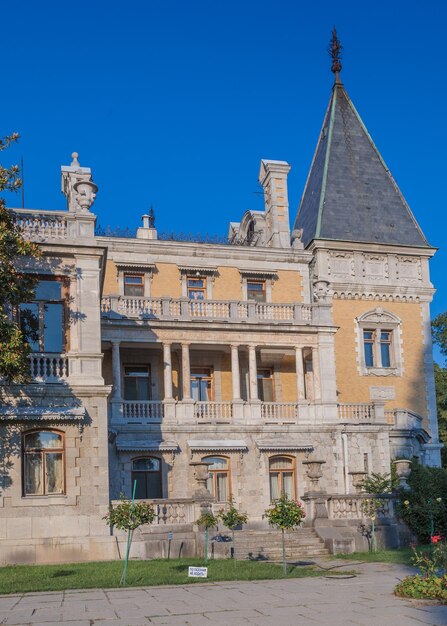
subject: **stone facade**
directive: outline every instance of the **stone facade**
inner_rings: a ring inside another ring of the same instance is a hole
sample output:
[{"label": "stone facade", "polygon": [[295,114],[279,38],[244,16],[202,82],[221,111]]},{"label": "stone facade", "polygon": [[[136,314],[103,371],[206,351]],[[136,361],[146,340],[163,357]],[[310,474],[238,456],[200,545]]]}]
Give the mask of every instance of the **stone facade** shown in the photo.
[{"label": "stone facade", "polygon": [[[67,212],[14,210],[25,236],[39,242],[44,256],[31,267],[45,280],[64,281],[63,349],[46,351],[43,341],[31,357],[32,383],[19,387],[1,385],[0,556],[4,563],[102,559],[119,557],[123,537],[107,527],[103,519],[110,502],[130,493],[137,482],[137,497],[153,500],[157,515],[154,526],[141,534],[137,552],[141,557],[164,552],[164,531],[176,531],[176,540],[189,554],[196,550],[194,526],[200,507],[195,495],[197,487],[192,462],[206,460],[212,463],[208,486],[218,509],[230,499],[249,513],[252,529],[266,527],[261,515],[280,490],[307,501],[309,525],[323,510],[327,528],[343,519],[356,520],[354,475],[390,471],[390,461],[397,456],[418,457],[423,464],[440,465],[428,308],[433,294],[427,263],[435,250],[418,244],[401,246],[376,241],[360,243],[314,237],[304,248],[299,227],[290,233],[287,188],[288,163],[262,160],[260,174],[265,196],[265,211],[247,212],[239,223],[231,222],[228,245],[159,240],[153,221],[146,215],[135,239],[94,235],[95,216],[89,211],[97,191],[89,168],[81,167],[76,154],[70,166],[62,168],[62,187],[67,199]],[[308,473],[311,460],[321,461],[321,478]],[[58,437],[57,452],[45,446],[49,435]],[[29,433],[40,433],[32,447]]]}]

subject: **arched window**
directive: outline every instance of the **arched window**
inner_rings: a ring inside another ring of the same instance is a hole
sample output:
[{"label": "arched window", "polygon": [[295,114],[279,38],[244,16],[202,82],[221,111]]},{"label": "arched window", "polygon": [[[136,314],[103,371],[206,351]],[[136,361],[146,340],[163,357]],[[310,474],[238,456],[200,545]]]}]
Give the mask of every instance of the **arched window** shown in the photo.
[{"label": "arched window", "polygon": [[378,307],[373,310],[366,312],[357,318],[358,330],[358,339],[360,350],[358,350],[360,371],[363,375],[383,376],[398,375],[402,373],[401,363],[402,359],[400,341],[400,319],[392,313]]},{"label": "arched window", "polygon": [[289,498],[295,498],[295,461],[293,458],[284,456],[274,456],[269,459],[269,470],[270,492],[271,501],[277,498],[286,493]]},{"label": "arched window", "polygon": [[64,446],[63,435],[57,432],[44,430],[25,433],[23,437],[23,492],[25,496],[32,495],[48,495],[64,493],[65,488],[64,465]]},{"label": "arched window", "polygon": [[201,460],[211,463],[209,467],[210,476],[207,483],[207,487],[211,494],[216,497],[218,502],[225,502],[229,500],[230,493],[229,466],[229,462],[227,458],[223,457],[206,457]]},{"label": "arched window", "polygon": [[132,484],[132,493],[135,480],[136,486],[135,499],[157,499],[162,498],[161,465],[160,459],[151,457],[133,459],[131,476]]}]

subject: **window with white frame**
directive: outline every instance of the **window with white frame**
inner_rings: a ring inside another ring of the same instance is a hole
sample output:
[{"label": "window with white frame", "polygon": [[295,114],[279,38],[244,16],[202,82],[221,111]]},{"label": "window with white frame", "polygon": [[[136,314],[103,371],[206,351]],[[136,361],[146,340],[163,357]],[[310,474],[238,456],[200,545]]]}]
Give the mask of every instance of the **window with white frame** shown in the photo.
[{"label": "window with white frame", "polygon": [[64,464],[64,441],[62,432],[47,430],[36,430],[23,434],[23,496],[40,496],[64,494],[65,485]]},{"label": "window with white frame", "polygon": [[277,278],[277,273],[272,271],[252,270],[240,270],[242,290],[242,298],[244,301],[267,302],[267,303],[272,302],[272,287],[273,283]]},{"label": "window with white frame", "polygon": [[118,281],[118,286],[119,294],[131,297],[150,297],[150,292],[151,282],[155,268],[155,265],[148,264],[146,265],[134,263],[124,263],[116,262]]},{"label": "window with white frame", "polygon": [[375,375],[379,376],[392,375],[400,375],[402,370],[402,359],[400,339],[400,319],[393,314],[379,307],[364,314],[357,318],[359,351],[358,349],[360,370],[363,375]]}]

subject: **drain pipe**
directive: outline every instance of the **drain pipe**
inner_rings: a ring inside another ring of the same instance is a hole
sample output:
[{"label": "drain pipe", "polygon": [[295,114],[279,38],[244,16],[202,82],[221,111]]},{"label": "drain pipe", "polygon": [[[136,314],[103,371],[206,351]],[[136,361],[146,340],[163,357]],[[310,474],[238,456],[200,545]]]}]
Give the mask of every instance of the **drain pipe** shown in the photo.
[{"label": "drain pipe", "polygon": [[345,490],[346,494],[350,494],[349,475],[349,469],[348,446],[348,436],[346,432],[342,432],[341,435],[342,440],[343,456],[343,468],[344,472]]}]

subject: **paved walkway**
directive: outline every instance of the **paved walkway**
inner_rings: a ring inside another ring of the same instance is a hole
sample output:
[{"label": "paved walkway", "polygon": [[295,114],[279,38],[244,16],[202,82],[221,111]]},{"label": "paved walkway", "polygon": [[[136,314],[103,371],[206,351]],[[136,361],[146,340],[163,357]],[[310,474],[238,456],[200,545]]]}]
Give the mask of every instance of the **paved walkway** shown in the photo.
[{"label": "paved walkway", "polygon": [[281,581],[237,582],[198,584],[183,586],[74,591],[26,594],[0,597],[0,624],[54,626],[64,624],[71,626],[136,626],[154,624],[205,626],[217,625],[300,626],[306,625],[343,626],[352,625],[385,626],[417,625],[426,624],[438,626],[447,626],[447,606],[428,605],[414,601],[406,601],[395,597],[392,592],[397,581],[409,572],[408,567],[386,564],[365,564],[354,567],[360,575],[350,579],[307,578]]}]

